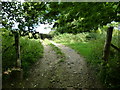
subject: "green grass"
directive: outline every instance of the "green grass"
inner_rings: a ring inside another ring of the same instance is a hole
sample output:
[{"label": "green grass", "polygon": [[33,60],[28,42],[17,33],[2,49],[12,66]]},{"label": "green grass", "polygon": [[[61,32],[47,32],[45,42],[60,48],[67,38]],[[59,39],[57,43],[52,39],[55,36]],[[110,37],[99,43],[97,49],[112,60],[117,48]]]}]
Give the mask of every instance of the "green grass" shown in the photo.
[{"label": "green grass", "polygon": [[59,48],[52,44],[52,43],[48,44],[51,46],[56,53],[58,55],[62,55],[63,56],[64,55]]},{"label": "green grass", "polygon": [[79,53],[83,56],[88,57],[90,55],[91,51],[92,44],[89,42],[84,43],[86,42],[76,42],[74,43],[64,43],[64,45],[66,45],[70,47]]},{"label": "green grass", "polygon": [[92,48],[92,43],[91,42],[87,42],[88,40],[87,41],[86,36],[89,34],[87,33],[82,33],[74,35],[75,34],[70,34],[64,33],[66,34],[62,34],[58,36],[56,36],[52,39],[57,43],[61,43],[72,48],[73,49],[83,56],[86,57],[88,57],[92,51],[91,46]]},{"label": "green grass", "polygon": [[49,44],[56,53],[57,54],[59,58],[61,58],[59,62],[64,62],[65,60],[65,54],[57,47],[51,43]]},{"label": "green grass", "polygon": [[26,37],[22,37],[20,38],[21,52],[21,56],[22,64],[22,68],[25,70],[29,69],[30,66],[34,64],[32,63],[34,63],[40,59],[42,56],[43,58],[43,47],[39,40],[40,39],[29,39]]},{"label": "green grass", "polygon": [[66,59],[62,58],[59,60],[59,63],[62,62],[66,61],[64,60]]},{"label": "green grass", "polygon": [[[20,56],[22,63],[22,67],[25,74],[35,62],[40,59],[43,55],[43,47],[41,43],[40,44],[39,39],[29,39],[26,37],[20,37],[20,48],[21,56]],[[9,31],[5,29],[0,29],[3,31],[2,34],[2,70],[3,72],[7,70],[16,66],[16,59],[15,46],[12,44],[16,43],[14,42],[14,38],[13,36],[9,36],[10,31],[9,33]]]},{"label": "green grass", "polygon": [[54,51],[55,51],[59,58],[61,58],[59,62],[64,62],[65,58],[65,54],[60,50],[62,49],[60,49],[49,41],[50,40],[46,39],[44,41],[45,44],[51,46]]},{"label": "green grass", "polygon": [[[82,36],[82,33],[74,35],[75,34],[62,34],[54,37],[53,40],[58,43],[61,43],[72,48],[76,51],[81,55],[85,57],[86,62],[90,65],[93,70],[95,70],[96,74],[99,79],[103,84],[105,87],[112,88],[120,87],[120,59],[117,58],[120,58],[117,51],[111,47],[110,50],[110,54],[109,59],[107,64],[104,64],[104,60],[102,59],[104,46],[105,41],[106,37],[106,33],[104,30],[104,32],[100,34],[96,33],[88,33],[90,34],[86,33],[86,35],[84,32]],[[118,45],[119,37],[118,39],[118,34],[114,33],[113,32],[112,43],[118,47],[119,47]],[[120,33],[119,31],[118,33]]]},{"label": "green grass", "polygon": [[44,39],[44,44],[47,45],[51,44],[51,43],[48,39]]}]

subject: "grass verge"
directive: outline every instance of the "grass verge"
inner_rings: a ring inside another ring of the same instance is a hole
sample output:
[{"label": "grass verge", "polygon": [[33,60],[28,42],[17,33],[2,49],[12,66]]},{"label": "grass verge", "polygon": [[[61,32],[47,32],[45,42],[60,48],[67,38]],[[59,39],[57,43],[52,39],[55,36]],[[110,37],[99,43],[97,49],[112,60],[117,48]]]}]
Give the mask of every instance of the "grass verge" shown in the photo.
[{"label": "grass verge", "polygon": [[[75,34],[62,34],[54,37],[53,40],[58,43],[61,43],[72,48],[83,56],[85,57],[87,62],[90,66],[95,72],[96,75],[103,84],[105,87],[110,88],[119,88],[120,86],[120,59],[119,55],[120,53],[118,53],[115,49],[111,47],[110,50],[110,54],[109,59],[107,63],[107,64],[104,65],[104,60],[102,59],[104,46],[105,41],[106,37],[106,32],[101,33],[103,34],[93,33],[95,34],[91,33],[87,34],[89,35],[85,35],[84,33],[74,35]],[[119,47],[118,44],[119,39],[117,34],[116,34],[114,35],[113,35],[112,39],[112,43],[118,47]],[[90,39],[91,38],[93,39]]]},{"label": "grass verge", "polygon": [[62,58],[58,61],[60,62],[64,62],[65,58],[65,54],[60,50],[62,49],[60,49],[53,44],[47,39],[45,39],[44,42],[46,44],[52,47],[52,48],[56,53],[58,56],[58,58]]},{"label": "grass verge", "polygon": [[[41,43],[40,44],[39,39],[29,39],[26,37],[20,37],[20,47],[21,57],[20,57],[22,61],[22,67],[25,74],[35,62],[40,59],[43,55],[43,47]],[[2,70],[3,72],[16,66],[16,56],[14,42],[15,44],[14,39],[13,35],[10,36],[9,33],[11,32],[5,29],[2,29],[3,33],[2,31]]]},{"label": "grass verge", "polygon": [[80,54],[85,57],[88,57],[90,55],[91,51],[92,44],[89,42],[77,42],[73,43],[62,43],[65,45],[70,47],[76,51]]},{"label": "grass verge", "polygon": [[30,66],[34,65],[32,64],[34,63],[39,60],[39,59],[43,57],[43,48],[42,44],[41,44],[39,39],[29,39],[26,37],[21,37],[20,39],[21,49],[21,53],[22,67],[24,71],[28,71],[29,67],[30,69]]}]

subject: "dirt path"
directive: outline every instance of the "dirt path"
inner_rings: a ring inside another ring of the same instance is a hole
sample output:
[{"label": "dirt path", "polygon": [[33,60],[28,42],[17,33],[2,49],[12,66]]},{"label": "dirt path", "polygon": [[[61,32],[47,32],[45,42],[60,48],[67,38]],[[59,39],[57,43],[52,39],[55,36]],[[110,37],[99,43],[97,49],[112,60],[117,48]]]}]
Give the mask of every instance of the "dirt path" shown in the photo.
[{"label": "dirt path", "polygon": [[28,79],[26,79],[27,82],[25,83],[25,87],[33,88],[37,87],[39,88],[43,88],[52,87],[51,83],[51,79],[52,77],[50,76],[54,76],[52,74],[54,68],[57,63],[59,58],[57,58],[57,56],[55,52],[54,52],[50,46],[46,45],[43,43],[44,49],[44,57],[37,62],[30,71],[30,75],[29,75]]},{"label": "dirt path", "polygon": [[82,88],[102,88],[102,85],[101,84],[97,79],[94,74],[94,71],[90,69],[88,65],[86,63],[85,59],[74,51],[74,50],[61,44],[54,43],[52,40],[51,43],[58,47],[63,51],[61,52],[64,52],[67,58],[64,65],[66,68],[67,73],[68,71],[67,75],[70,77],[68,78],[71,83],[72,88],[73,87]]},{"label": "dirt path", "polygon": [[38,61],[30,71],[30,75],[29,75],[28,79],[26,79],[25,87],[34,88],[66,88],[70,89],[81,88],[99,88],[103,87],[101,85],[95,77],[96,76],[92,73],[92,69],[91,71],[86,64],[85,59],[83,58],[72,49],[60,44],[57,44],[51,41],[51,43],[52,43],[61,49],[64,54],[65,52],[66,60],[63,62],[59,62],[60,58],[60,56],[59,58],[55,52],[54,52],[50,46],[44,44],[44,57]]}]

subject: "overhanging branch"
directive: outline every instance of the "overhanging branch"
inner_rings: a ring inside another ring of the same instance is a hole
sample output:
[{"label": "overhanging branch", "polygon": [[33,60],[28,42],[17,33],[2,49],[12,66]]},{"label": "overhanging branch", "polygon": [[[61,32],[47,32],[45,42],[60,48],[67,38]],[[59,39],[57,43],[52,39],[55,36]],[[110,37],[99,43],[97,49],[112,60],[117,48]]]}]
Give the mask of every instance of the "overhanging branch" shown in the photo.
[{"label": "overhanging branch", "polygon": [[120,52],[120,48],[119,48],[116,46],[112,44],[111,43],[111,47],[112,47],[118,51]]}]

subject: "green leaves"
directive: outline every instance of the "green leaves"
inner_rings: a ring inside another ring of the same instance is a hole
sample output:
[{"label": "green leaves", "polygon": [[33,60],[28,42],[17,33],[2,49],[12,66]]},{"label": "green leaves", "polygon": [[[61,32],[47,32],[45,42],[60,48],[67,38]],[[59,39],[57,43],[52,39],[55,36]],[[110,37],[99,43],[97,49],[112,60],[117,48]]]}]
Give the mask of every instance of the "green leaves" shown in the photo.
[{"label": "green leaves", "polygon": [[[49,8],[51,8],[47,11],[49,11],[49,16],[54,17],[57,21],[58,24],[55,23],[54,27],[56,27],[56,31],[61,32],[59,33],[77,33],[85,31],[95,30],[100,26],[106,25],[106,24],[111,22],[112,21],[119,21],[118,18],[118,14],[116,13],[119,13],[119,6],[118,8],[119,4],[120,3],[112,2],[107,2],[109,3],[101,2],[103,3],[93,2],[92,3],[88,2],[82,3],[78,2],[80,3],[72,2],[61,2],[60,4],[58,3],[49,3]],[[54,13],[52,12],[57,11],[59,12],[55,14],[55,13],[51,15],[50,13]],[[65,29],[64,32],[63,32],[63,28]]]},{"label": "green leaves", "polygon": [[[18,2],[3,2],[2,10],[3,14],[3,26],[7,28],[13,28],[15,23],[19,23],[19,27],[17,27],[21,30],[25,30],[25,29],[30,31],[34,29],[34,25],[35,26],[39,23],[52,23],[54,20],[55,22],[54,28],[59,32],[62,33],[68,32],[69,33],[77,33],[85,31],[95,30],[100,26],[106,25],[106,24],[111,22],[112,21],[120,21],[119,19],[120,15],[120,3],[114,2],[104,2],[100,3],[96,2],[74,2],[60,2],[62,3],[54,2],[26,2],[22,3]],[[28,28],[28,29],[26,28],[27,26]]]},{"label": "green leaves", "polygon": [[[43,2],[26,2],[22,3],[18,2],[2,2],[3,6],[2,7],[3,18],[4,17],[2,22],[4,27],[8,29],[13,29],[26,30],[26,28],[29,32],[30,31],[34,29],[34,25],[35,25],[39,24],[37,23],[40,22],[41,19],[39,18],[42,18],[45,10],[46,4]],[[16,24],[14,23],[18,23],[18,27],[14,28]],[[27,28],[25,27],[28,27],[28,30]]]}]

